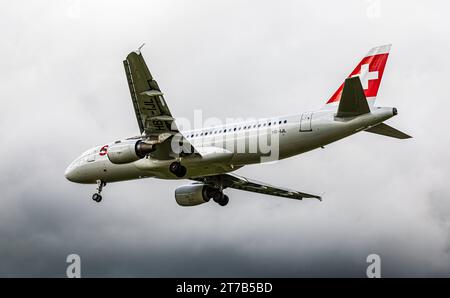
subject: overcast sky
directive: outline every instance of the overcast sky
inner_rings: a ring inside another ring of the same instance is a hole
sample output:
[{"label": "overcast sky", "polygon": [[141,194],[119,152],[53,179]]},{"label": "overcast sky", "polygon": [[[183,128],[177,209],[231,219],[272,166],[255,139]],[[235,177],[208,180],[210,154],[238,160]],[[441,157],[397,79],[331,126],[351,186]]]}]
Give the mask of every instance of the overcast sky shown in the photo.
[{"label": "overcast sky", "polygon": [[[380,254],[382,276],[450,276],[450,158],[448,74],[450,67],[449,6],[446,1],[279,1],[166,1],[55,1],[13,1],[2,3],[0,14],[1,57],[0,86],[0,155],[0,276],[65,276],[67,254],[75,253],[81,256],[82,276],[202,276],[253,277],[290,276],[365,276],[368,254]],[[101,205],[90,200],[96,186],[69,183],[63,176],[66,166],[86,149],[139,133],[122,64],[124,57],[144,42],[143,56],[162,90],[174,116],[193,119],[195,110],[201,110],[204,117],[264,117],[297,113],[320,108],[370,47],[388,43],[393,44],[376,105],[397,107],[400,113],[387,123],[414,136],[411,140],[397,140],[363,132],[318,150],[272,164],[250,166],[236,173],[269,183],[323,195],[323,202],[305,200],[301,202],[227,189],[231,204],[223,208],[213,203],[190,208],[179,207],[174,200],[174,189],[184,182],[151,179],[110,184],[104,190]]]}]

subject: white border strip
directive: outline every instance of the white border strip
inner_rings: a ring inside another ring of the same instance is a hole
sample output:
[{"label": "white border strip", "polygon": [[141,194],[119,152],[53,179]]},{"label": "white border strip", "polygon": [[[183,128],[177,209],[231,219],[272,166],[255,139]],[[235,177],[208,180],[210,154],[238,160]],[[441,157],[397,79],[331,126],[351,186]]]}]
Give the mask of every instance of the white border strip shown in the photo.
[{"label": "white border strip", "polygon": [[369,50],[365,57],[371,56],[379,54],[384,54],[389,53],[391,46],[391,44],[387,44],[389,45],[386,45],[375,47]]}]

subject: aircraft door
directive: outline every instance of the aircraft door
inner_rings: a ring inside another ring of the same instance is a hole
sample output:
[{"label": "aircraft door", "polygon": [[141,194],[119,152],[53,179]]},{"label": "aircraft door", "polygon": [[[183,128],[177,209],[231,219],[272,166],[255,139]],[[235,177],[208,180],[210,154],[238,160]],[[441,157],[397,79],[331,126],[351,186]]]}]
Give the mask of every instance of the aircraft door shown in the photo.
[{"label": "aircraft door", "polygon": [[301,115],[300,126],[300,132],[308,132],[312,131],[312,127],[311,125],[313,112],[306,112]]}]

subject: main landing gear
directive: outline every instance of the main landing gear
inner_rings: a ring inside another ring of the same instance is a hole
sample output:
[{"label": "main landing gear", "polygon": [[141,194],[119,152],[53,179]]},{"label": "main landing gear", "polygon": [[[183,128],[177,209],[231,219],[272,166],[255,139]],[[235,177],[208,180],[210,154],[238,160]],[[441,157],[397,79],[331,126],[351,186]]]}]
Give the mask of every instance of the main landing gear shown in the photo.
[{"label": "main landing gear", "polygon": [[206,179],[202,182],[206,184],[206,187],[203,188],[203,197],[205,201],[206,202],[207,202],[211,199],[215,202],[221,206],[226,206],[229,202],[229,197],[223,193],[223,189],[224,189],[222,181],[220,180],[214,182],[210,180],[210,184]]},{"label": "main landing gear", "polygon": [[179,178],[181,178],[185,176],[187,171],[186,167],[185,167],[178,161],[174,161],[176,162],[172,162],[169,167],[170,172],[177,176]]},{"label": "main landing gear", "polygon": [[95,193],[92,195],[92,199],[96,202],[98,203],[102,201],[102,198],[101,193],[104,186],[106,186],[106,182],[104,182],[100,180],[98,180],[97,183],[97,193]]},{"label": "main landing gear", "polygon": [[212,197],[214,201],[215,202],[219,204],[221,206],[226,206],[229,202],[229,197],[222,192],[222,191],[219,190],[215,192]]}]

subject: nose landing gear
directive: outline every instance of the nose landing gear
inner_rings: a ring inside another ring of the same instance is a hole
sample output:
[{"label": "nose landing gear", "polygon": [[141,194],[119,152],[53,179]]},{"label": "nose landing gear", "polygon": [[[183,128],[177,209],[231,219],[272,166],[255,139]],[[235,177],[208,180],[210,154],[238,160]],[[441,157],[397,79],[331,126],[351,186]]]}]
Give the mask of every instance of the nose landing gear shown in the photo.
[{"label": "nose landing gear", "polygon": [[102,198],[103,197],[99,194],[95,193],[92,195],[92,199],[96,202],[98,203],[101,202]]},{"label": "nose landing gear", "polygon": [[104,182],[100,180],[98,180],[97,183],[97,193],[95,193],[92,195],[92,199],[96,202],[98,203],[102,201],[102,198],[101,193],[104,186],[106,186],[106,182]]}]

